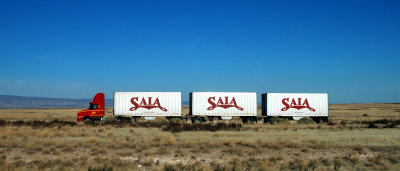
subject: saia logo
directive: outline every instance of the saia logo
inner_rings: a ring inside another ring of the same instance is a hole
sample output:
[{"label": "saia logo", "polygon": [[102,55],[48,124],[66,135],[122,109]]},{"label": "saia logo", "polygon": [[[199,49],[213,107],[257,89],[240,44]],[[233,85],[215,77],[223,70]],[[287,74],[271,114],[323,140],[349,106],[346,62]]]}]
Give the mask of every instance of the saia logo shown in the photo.
[{"label": "saia logo", "polygon": [[292,99],[290,103],[290,106],[289,104],[289,100],[291,99],[287,98],[283,98],[285,99],[282,99],[282,102],[285,107],[280,110],[282,111],[286,111],[291,108],[293,108],[299,110],[305,108],[309,109],[311,111],[315,112],[315,109],[310,107],[307,98],[303,101],[303,104],[302,102],[302,98],[298,98],[298,101],[296,102],[295,98]]},{"label": "saia logo", "polygon": [[217,98],[213,97],[208,98],[208,101],[211,106],[206,109],[208,110],[212,110],[216,108],[216,107],[220,107],[226,109],[232,107],[234,107],[238,109],[239,110],[243,110],[243,108],[237,105],[235,98],[234,96],[229,103],[229,100],[228,102],[229,97],[227,95],[224,100],[220,97],[219,98],[217,102],[218,103],[215,103],[215,99]]},{"label": "saia logo", "polygon": [[130,107],[130,111],[134,111],[138,109],[139,108],[144,108],[149,110],[154,108],[158,108],[162,110],[163,111],[167,111],[167,109],[161,106],[158,98],[157,97],[153,103],[152,102],[152,97],[148,97],[148,98],[147,102],[146,99],[143,97],[140,102],[140,104],[138,104],[139,100],[139,97],[135,97],[131,98],[131,103],[135,106],[131,108]]}]

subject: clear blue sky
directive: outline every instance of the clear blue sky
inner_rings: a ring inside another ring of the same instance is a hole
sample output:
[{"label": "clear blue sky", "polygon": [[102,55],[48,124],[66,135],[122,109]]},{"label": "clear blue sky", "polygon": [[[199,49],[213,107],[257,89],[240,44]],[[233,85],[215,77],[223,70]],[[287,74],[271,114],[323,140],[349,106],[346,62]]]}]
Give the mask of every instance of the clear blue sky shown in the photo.
[{"label": "clear blue sky", "polygon": [[187,93],[194,91],[245,91],[262,93],[269,92],[328,92],[332,103],[383,102],[400,102],[400,1],[369,1],[365,0],[353,1],[324,0],[310,1],[283,0],[269,1],[122,1],[21,1],[1,0],[0,5],[0,94],[10,95],[75,98],[92,98],[96,92],[105,92],[108,99],[112,97],[114,91],[182,91],[184,100],[188,99]]}]

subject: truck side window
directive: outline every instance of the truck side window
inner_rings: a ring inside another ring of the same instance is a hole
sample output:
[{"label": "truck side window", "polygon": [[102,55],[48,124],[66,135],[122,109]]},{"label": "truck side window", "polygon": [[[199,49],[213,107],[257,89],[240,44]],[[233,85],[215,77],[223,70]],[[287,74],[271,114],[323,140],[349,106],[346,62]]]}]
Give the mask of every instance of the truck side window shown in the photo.
[{"label": "truck side window", "polygon": [[90,104],[90,110],[94,110],[98,109],[98,105],[96,104]]}]

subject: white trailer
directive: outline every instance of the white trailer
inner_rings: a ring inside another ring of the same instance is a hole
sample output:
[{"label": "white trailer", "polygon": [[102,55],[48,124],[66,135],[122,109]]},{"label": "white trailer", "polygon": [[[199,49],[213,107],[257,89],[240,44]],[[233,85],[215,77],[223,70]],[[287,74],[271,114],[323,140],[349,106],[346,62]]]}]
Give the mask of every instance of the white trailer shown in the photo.
[{"label": "white trailer", "polygon": [[128,116],[134,118],[143,116],[146,120],[153,120],[156,116],[173,117],[182,117],[181,92],[114,92],[114,116],[120,117],[124,117]]},{"label": "white trailer", "polygon": [[267,119],[274,116],[292,118],[297,121],[303,117],[308,117],[312,118],[318,122],[328,122],[329,111],[328,94],[326,93],[267,93],[262,95],[262,115],[267,117]]},{"label": "white trailer", "polygon": [[257,93],[249,92],[192,92],[190,94],[190,98],[189,106],[190,104],[190,109],[189,113],[191,114],[193,122],[202,122],[207,119],[212,120],[216,118],[224,120],[229,120],[236,116],[242,118],[243,122],[253,122],[257,120]]}]

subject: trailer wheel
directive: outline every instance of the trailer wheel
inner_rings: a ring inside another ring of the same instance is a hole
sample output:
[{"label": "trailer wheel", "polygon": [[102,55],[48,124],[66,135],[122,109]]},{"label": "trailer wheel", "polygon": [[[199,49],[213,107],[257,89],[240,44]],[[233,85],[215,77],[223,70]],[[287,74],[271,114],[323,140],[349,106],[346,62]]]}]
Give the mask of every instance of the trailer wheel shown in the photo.
[{"label": "trailer wheel", "polygon": [[220,118],[212,116],[207,117],[208,119],[208,121],[221,120]]},{"label": "trailer wheel", "polygon": [[320,123],[327,123],[328,121],[328,117],[320,117]]},{"label": "trailer wheel", "polygon": [[314,121],[318,123],[318,124],[327,122],[327,121],[326,117],[318,117],[314,118]]},{"label": "trailer wheel", "polygon": [[255,117],[248,117],[247,120],[248,123],[252,123],[256,122],[256,121]]},{"label": "trailer wheel", "polygon": [[117,119],[123,122],[131,122],[131,119],[133,118],[127,117],[117,117]]},{"label": "trailer wheel", "polygon": [[264,123],[268,123],[270,121],[271,117],[269,116],[264,118]]},{"label": "trailer wheel", "polygon": [[319,121],[317,122],[318,124],[323,123],[323,119],[320,117],[319,116],[317,120]]},{"label": "trailer wheel", "polygon": [[192,123],[195,124],[203,123],[202,122],[202,118],[198,117],[196,117],[192,119]]}]

